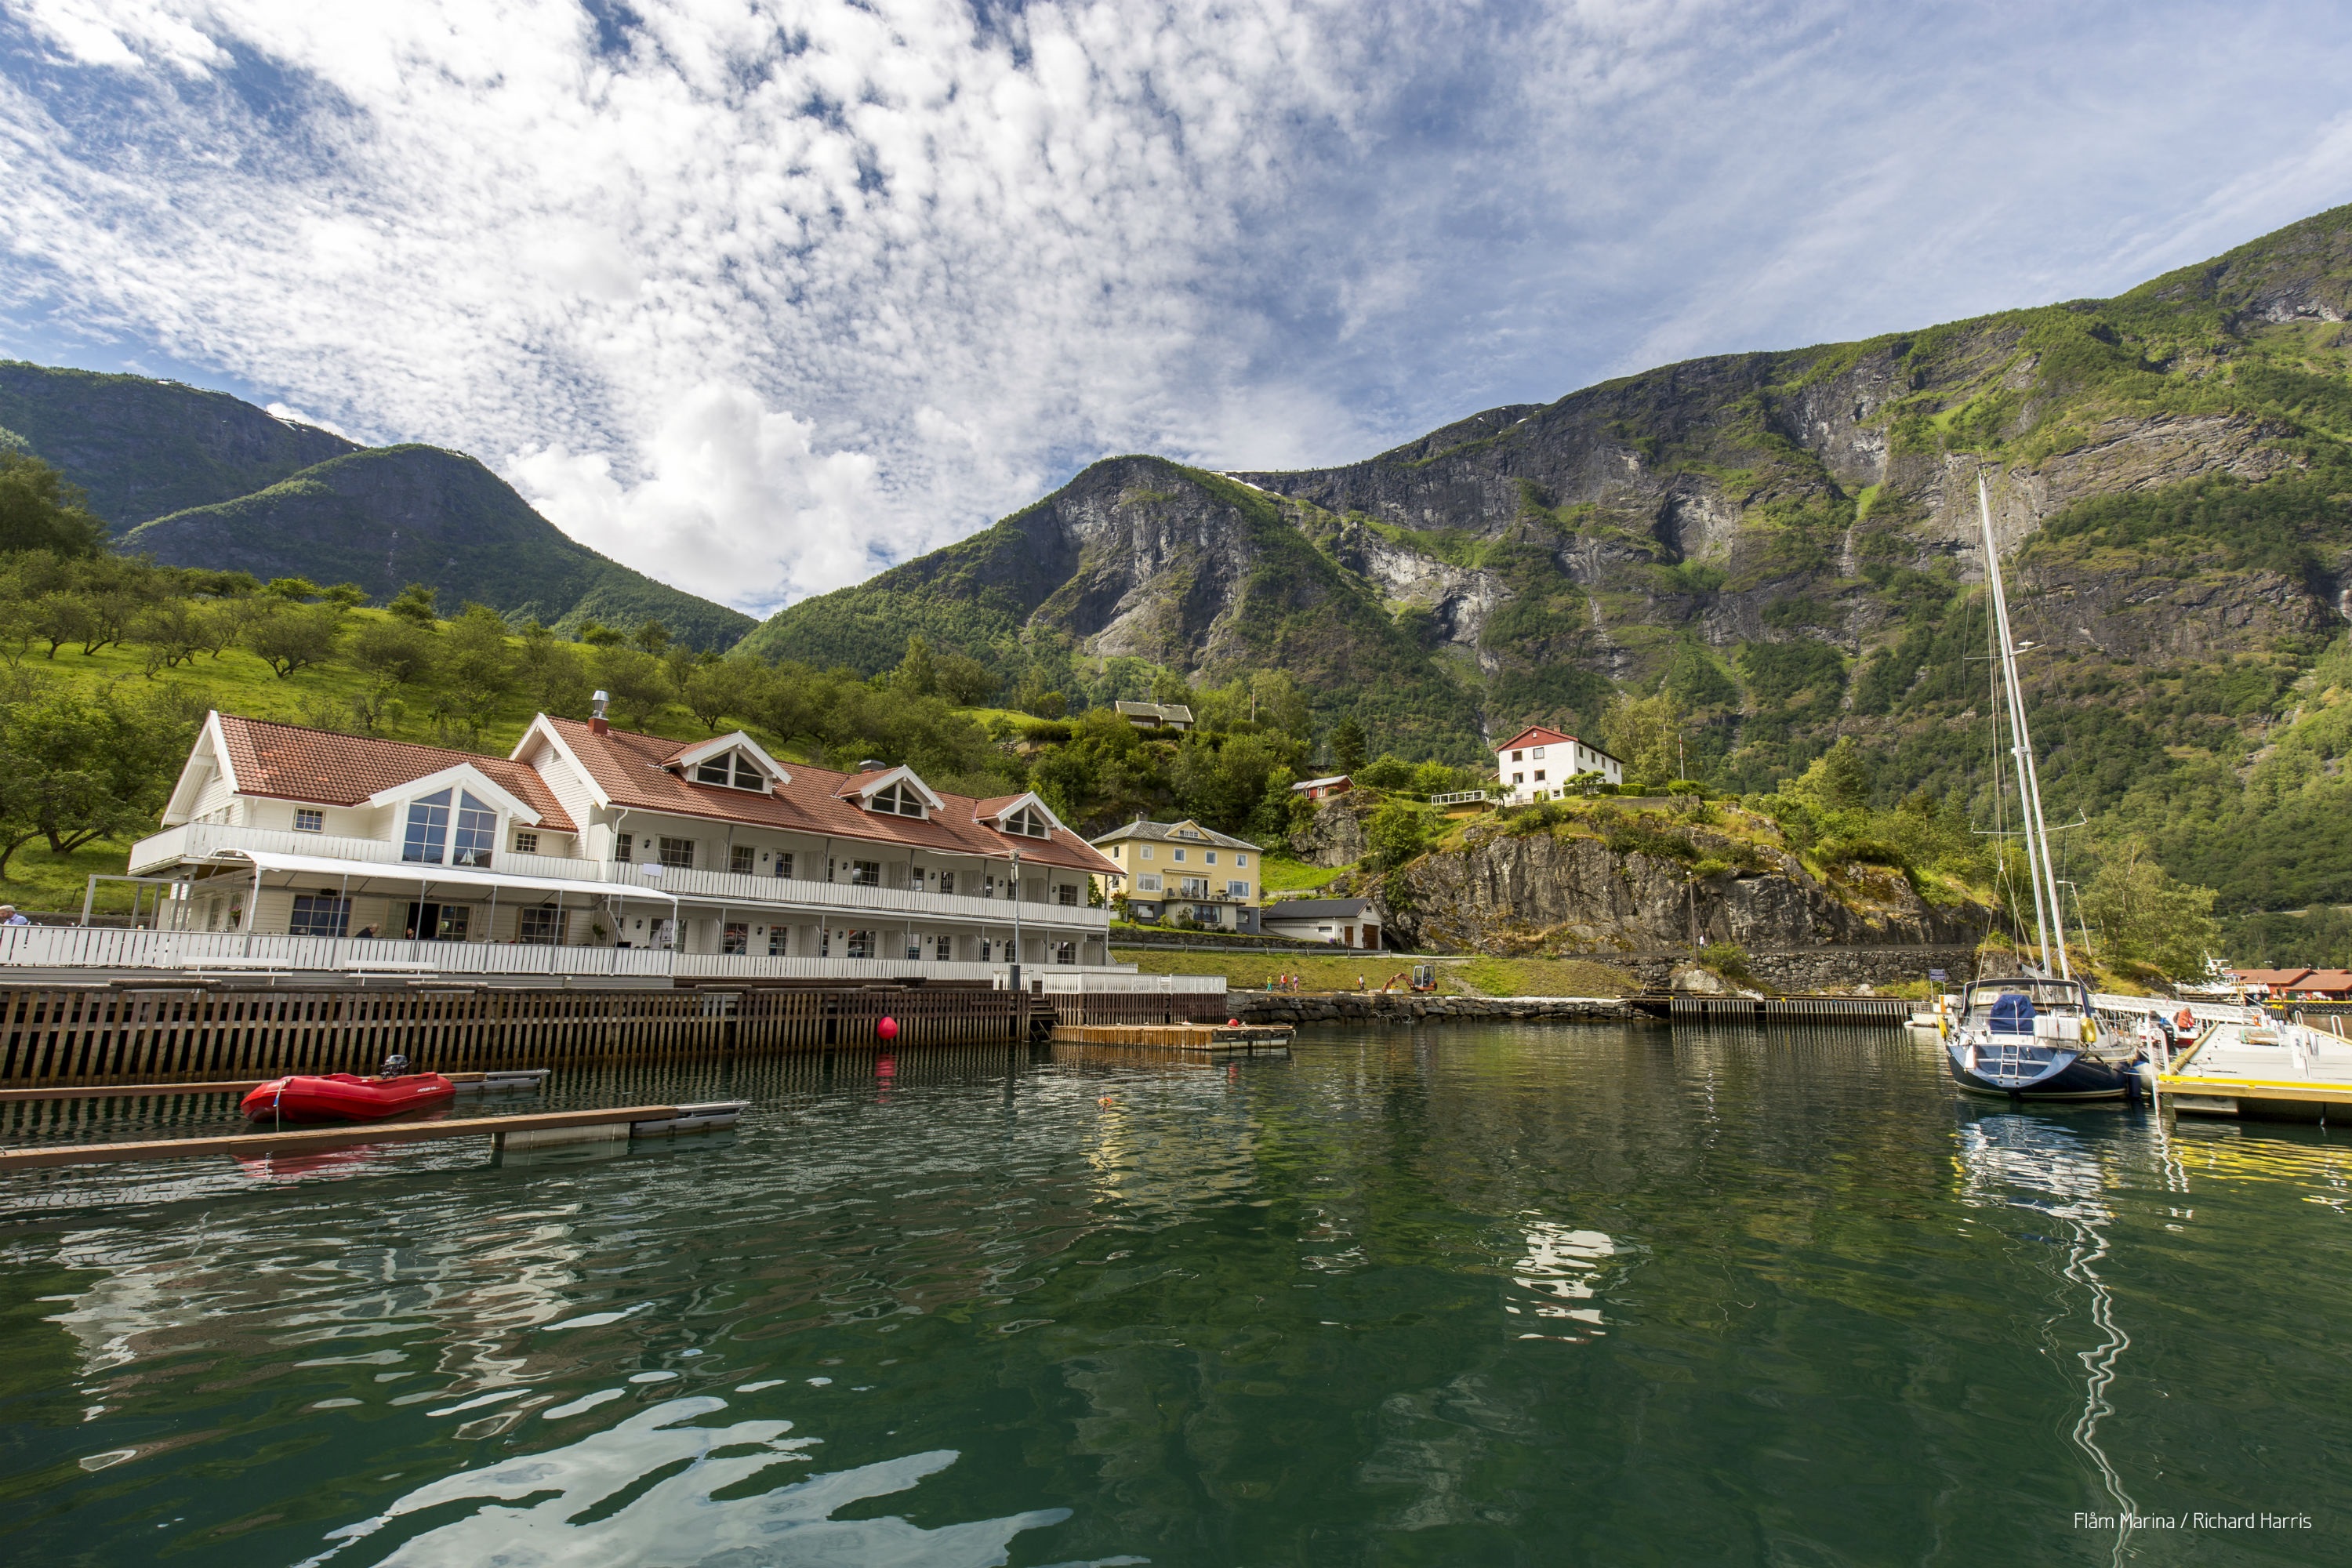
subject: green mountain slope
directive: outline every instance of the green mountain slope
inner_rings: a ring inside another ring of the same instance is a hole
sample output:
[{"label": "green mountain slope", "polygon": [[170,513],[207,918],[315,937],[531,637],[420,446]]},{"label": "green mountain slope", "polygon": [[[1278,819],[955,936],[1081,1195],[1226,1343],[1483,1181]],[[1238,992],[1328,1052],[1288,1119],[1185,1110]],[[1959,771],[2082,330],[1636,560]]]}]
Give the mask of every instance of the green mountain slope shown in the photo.
[{"label": "green mountain slope", "polygon": [[90,509],[120,532],[169,512],[226,500],[268,486],[314,464],[361,449],[357,444],[325,430],[283,421],[229,395],[146,378],[0,361],[0,441],[11,436],[88,491]]},{"label": "green mountain slope", "polygon": [[516,619],[534,617],[562,631],[590,619],[631,628],[646,618],[660,619],[679,639],[699,647],[726,649],[753,625],[750,617],[654,581],[572,541],[541,518],[506,483],[469,456],[413,445],[356,450],[310,467],[253,494],[169,514],[141,525],[120,540],[121,548],[174,564],[247,571],[261,578],[298,574],[322,583],[356,582],[383,600],[412,581],[433,584],[447,610],[469,600],[484,603]]},{"label": "green mountain slope", "polygon": [[1847,733],[1868,744],[1882,801],[1918,789],[1989,804],[1977,476],[1987,479],[2014,594],[2053,814],[2090,817],[2093,835],[2143,834],[2239,909],[2352,898],[2352,847],[2319,825],[2352,817],[2352,781],[2321,656],[2345,635],[2352,581],[2352,207],[2329,212],[2112,299],[2021,310],[1851,343],[1697,360],[1589,387],[1551,404],[1490,409],[1366,461],[1311,471],[1206,476],[1139,458],[1111,459],[989,533],[772,619],[752,646],[879,669],[895,661],[909,631],[999,660],[1129,652],[1213,677],[1262,659],[1298,675],[1325,718],[1354,711],[1381,745],[1457,756],[1531,718],[1590,728],[1615,693],[1674,692],[1696,718],[1690,767],[1733,787],[1768,788]]}]

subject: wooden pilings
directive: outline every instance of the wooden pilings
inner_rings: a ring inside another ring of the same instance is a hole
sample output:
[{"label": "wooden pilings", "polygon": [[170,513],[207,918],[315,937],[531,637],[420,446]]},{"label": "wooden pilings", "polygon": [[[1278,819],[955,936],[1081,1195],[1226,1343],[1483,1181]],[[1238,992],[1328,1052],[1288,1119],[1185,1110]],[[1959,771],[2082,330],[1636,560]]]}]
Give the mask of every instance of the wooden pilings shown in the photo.
[{"label": "wooden pilings", "polygon": [[318,988],[0,985],[0,1089],[267,1079],[289,1073],[374,1072],[387,1055],[405,1055],[415,1069],[451,1072],[636,1064],[879,1045],[878,1025],[886,1016],[896,1023],[895,1047],[1018,1042],[1055,1023],[1162,1023],[1185,1021],[1195,1005],[1222,1012],[1223,997],[1154,993],[1017,997],[1006,991],[946,987],[824,989],[809,987],[549,989],[428,985]]}]

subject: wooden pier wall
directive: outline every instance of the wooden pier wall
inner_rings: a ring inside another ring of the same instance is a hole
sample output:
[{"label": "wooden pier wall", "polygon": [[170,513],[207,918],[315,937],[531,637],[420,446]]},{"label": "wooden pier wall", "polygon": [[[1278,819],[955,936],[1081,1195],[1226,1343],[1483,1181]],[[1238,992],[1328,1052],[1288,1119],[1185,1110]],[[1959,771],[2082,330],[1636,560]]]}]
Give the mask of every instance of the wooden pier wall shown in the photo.
[{"label": "wooden pier wall", "polygon": [[470,1071],[667,1062],[881,1045],[876,1027],[886,1016],[898,1025],[893,1047],[976,1045],[1040,1037],[1055,1025],[1184,1023],[1202,1008],[1223,1018],[1223,997],[1158,993],[1026,996],[994,990],[772,987],[578,990],[421,985],[309,989],[247,987],[0,986],[0,1089],[265,1079],[289,1073],[373,1072],[391,1053],[407,1056],[415,1070]]}]

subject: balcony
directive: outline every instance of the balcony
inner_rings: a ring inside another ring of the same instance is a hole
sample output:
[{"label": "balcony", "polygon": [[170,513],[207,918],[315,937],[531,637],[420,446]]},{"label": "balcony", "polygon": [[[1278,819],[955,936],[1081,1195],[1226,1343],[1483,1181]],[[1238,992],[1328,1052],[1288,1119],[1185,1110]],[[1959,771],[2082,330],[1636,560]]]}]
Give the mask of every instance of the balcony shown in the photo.
[{"label": "balcony", "polygon": [[[692,912],[698,917],[714,908],[751,913],[772,910],[814,915],[882,915],[937,922],[1010,924],[1016,919],[1013,900],[668,867],[641,862],[614,863],[501,851],[490,869],[517,879],[579,883],[584,890],[635,889],[658,891],[703,907]],[[421,874],[430,868],[401,860],[400,847],[393,842],[195,822],[166,830],[134,844],[128,867],[133,875],[152,875],[179,863],[247,851],[309,856]],[[1108,931],[1108,910],[1024,900],[1018,905],[1018,921],[1043,935],[1101,935]]]}]

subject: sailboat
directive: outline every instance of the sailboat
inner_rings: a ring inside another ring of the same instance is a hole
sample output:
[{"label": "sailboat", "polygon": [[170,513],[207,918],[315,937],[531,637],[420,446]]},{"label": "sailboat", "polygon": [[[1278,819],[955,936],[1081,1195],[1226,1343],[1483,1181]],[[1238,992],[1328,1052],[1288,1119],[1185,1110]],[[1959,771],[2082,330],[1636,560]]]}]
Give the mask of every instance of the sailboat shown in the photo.
[{"label": "sailboat", "polygon": [[2024,973],[2011,978],[1978,979],[1965,987],[1957,1018],[1946,1015],[1941,1031],[1949,1073],[1968,1091],[2020,1100],[2074,1101],[2127,1099],[2137,1094],[2137,1044],[2119,1031],[2102,1049],[2102,1030],[2089,989],[2072,976],[2061,921],[2057,882],[2038,786],[2038,772],[2025,713],[1985,479],[1979,474],[1979,507],[2002,692],[2011,731],[2040,964],[2020,963]]}]

